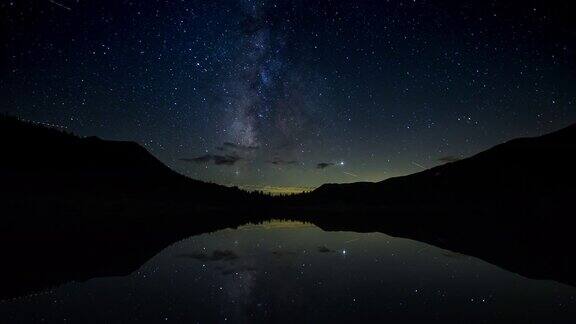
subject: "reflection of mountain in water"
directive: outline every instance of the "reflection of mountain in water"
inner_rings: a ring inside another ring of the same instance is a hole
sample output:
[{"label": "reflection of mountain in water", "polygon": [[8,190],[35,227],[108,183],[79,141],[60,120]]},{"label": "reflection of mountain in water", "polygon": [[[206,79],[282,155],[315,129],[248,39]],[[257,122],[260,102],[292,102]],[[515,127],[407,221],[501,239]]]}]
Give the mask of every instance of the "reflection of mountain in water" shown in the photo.
[{"label": "reflection of mountain in water", "polygon": [[325,185],[310,194],[294,197],[287,205],[299,205],[302,212],[308,213],[312,221],[324,228],[366,231],[378,231],[413,238],[446,248],[481,257],[489,261],[530,276],[554,279],[575,284],[576,261],[570,257],[574,243],[573,227],[576,174],[576,124],[560,131],[539,137],[517,139],[495,147],[470,158],[446,164],[412,175],[390,179],[377,183],[335,184]]},{"label": "reflection of mountain in water", "polygon": [[183,323],[212,323],[225,321],[233,323],[360,322],[423,322],[429,323],[494,322],[520,322],[525,319],[534,324],[576,319],[576,308],[572,307],[576,288],[553,282],[526,279],[472,257],[461,255],[456,257],[450,252],[417,241],[391,237],[382,233],[326,232],[311,224],[274,221],[197,235],[181,240],[164,249],[132,273],[123,277],[101,278],[78,284],[67,284],[40,295],[0,302],[0,311],[3,319],[16,323],[34,322],[37,318],[49,322],[61,322],[64,317],[69,322],[95,323],[110,322],[133,323],[168,321]]}]

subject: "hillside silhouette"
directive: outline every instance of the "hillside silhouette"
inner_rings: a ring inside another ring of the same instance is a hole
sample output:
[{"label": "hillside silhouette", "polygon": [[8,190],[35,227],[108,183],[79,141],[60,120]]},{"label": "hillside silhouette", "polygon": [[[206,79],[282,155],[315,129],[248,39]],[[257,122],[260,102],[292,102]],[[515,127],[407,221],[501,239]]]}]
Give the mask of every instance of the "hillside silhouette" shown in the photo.
[{"label": "hillside silhouette", "polygon": [[138,144],[133,142],[109,141],[93,137],[83,138],[51,128],[19,120],[3,115],[0,119],[0,142],[3,157],[0,161],[0,176],[4,215],[15,216],[9,221],[14,225],[24,222],[28,216],[34,223],[26,223],[27,228],[45,220],[42,226],[49,226],[62,220],[73,221],[80,217],[83,224],[95,218],[100,221],[105,216],[127,217],[127,212],[133,212],[139,215],[155,213],[162,211],[180,214],[198,210],[200,204],[204,206],[218,206],[245,201],[250,194],[241,190],[190,179],[171,170]]},{"label": "hillside silhouette", "polygon": [[443,204],[448,201],[468,206],[474,205],[487,207],[486,203],[495,203],[501,206],[522,204],[538,208],[544,206],[548,212],[552,204],[561,210],[572,195],[570,191],[575,175],[574,168],[576,157],[576,123],[562,130],[539,137],[515,139],[497,146],[466,159],[445,164],[411,175],[393,178],[376,183],[326,184],[307,195],[308,199],[317,202],[337,200],[346,203],[359,203],[373,205],[381,205],[414,203],[434,205]]},{"label": "hillside silhouette", "polygon": [[[571,284],[576,284],[574,274],[576,263],[572,257],[572,247],[576,242],[574,238],[576,184],[576,123],[559,131],[538,137],[515,139],[463,160],[451,162],[411,175],[393,178],[376,183],[327,184],[310,193],[286,199],[286,205],[308,215],[313,222],[326,229],[342,229],[362,231],[378,231],[419,240],[438,246],[479,257],[519,273],[536,278],[551,278]],[[353,212],[355,217],[346,217]]]}]

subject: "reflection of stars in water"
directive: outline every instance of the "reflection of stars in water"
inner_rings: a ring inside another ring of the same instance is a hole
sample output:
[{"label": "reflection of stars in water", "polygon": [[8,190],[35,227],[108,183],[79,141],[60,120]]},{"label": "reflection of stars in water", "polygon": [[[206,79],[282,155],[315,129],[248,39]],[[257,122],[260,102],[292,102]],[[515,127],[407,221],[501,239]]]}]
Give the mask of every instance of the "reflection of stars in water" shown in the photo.
[{"label": "reflection of stars in water", "polygon": [[[390,238],[379,234],[330,233],[310,232],[307,237],[298,236],[300,231],[310,230],[300,226],[290,234],[285,231],[293,226],[259,227],[257,232],[253,226],[246,230],[226,230],[201,236],[174,246],[170,251],[153,260],[130,277],[131,291],[115,291],[111,287],[123,287],[115,278],[106,286],[87,284],[100,291],[59,292],[50,302],[59,306],[51,310],[58,314],[61,306],[72,302],[69,298],[90,295],[98,307],[109,307],[98,303],[109,299],[96,297],[113,293],[119,299],[128,297],[129,302],[140,303],[134,307],[158,313],[157,319],[180,322],[270,322],[280,316],[289,317],[297,311],[314,312],[310,317],[322,316],[318,322],[337,318],[350,323],[367,312],[378,318],[419,311],[418,307],[428,310],[432,309],[439,317],[451,315],[454,302],[481,315],[491,316],[495,307],[507,308],[510,304],[509,293],[493,295],[503,287],[497,285],[507,282],[497,278],[496,285],[484,281],[492,278],[489,271],[500,271],[490,266],[485,274],[475,259],[450,257],[448,264],[442,261],[444,251],[431,247],[419,254],[422,244]],[[542,291],[534,291],[530,296],[541,296],[536,307],[542,307],[542,301],[553,303],[555,314],[560,314],[573,305],[573,295],[559,295],[559,289],[545,285],[552,296],[542,296]],[[207,272],[200,268],[201,263],[172,256],[199,251],[211,256],[214,250],[225,251],[230,249],[239,257],[230,262],[219,259],[206,262]],[[524,310],[526,298],[520,298],[517,304],[512,304],[512,313]],[[397,260],[389,259],[388,249],[396,249]],[[188,314],[202,308],[204,314]],[[359,242],[355,245],[333,246],[345,243]],[[422,271],[433,265],[435,272]],[[515,275],[509,275],[510,280],[521,280]],[[432,275],[442,281],[428,280]],[[539,283],[531,281],[527,288]],[[518,282],[513,281],[511,287],[517,287]],[[462,271],[468,267],[474,272]]]}]

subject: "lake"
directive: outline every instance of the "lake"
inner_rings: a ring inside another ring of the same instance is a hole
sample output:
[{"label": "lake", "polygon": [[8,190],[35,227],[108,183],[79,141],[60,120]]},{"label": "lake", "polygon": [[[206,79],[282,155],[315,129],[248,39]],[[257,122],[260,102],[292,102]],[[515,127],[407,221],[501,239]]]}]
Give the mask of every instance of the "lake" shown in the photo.
[{"label": "lake", "polygon": [[0,302],[0,312],[3,323],[52,322],[86,323],[97,322],[115,323],[148,322],[224,323],[287,322],[356,322],[360,321],[425,322],[535,322],[576,321],[576,288],[552,281],[528,279],[472,257],[455,253],[412,240],[393,237],[380,233],[328,232],[308,223],[285,221],[270,221],[260,224],[251,224],[190,237],[173,244],[152,258],[138,270],[125,277],[96,278],[83,282],[68,283],[51,290]]}]

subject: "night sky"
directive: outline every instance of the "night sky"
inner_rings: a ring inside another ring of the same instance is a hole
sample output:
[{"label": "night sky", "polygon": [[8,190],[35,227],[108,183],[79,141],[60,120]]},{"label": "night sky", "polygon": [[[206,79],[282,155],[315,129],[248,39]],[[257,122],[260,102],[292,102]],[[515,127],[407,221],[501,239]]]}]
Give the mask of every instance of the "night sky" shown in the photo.
[{"label": "night sky", "polygon": [[105,139],[137,141],[170,167],[193,178],[251,189],[287,191],[314,187],[327,182],[377,181],[422,170],[448,161],[466,157],[514,137],[533,136],[556,130],[576,121],[576,26],[570,1],[305,1],[301,0],[153,1],[14,0],[0,2],[0,112],[59,127],[83,136],[98,136]]}]

